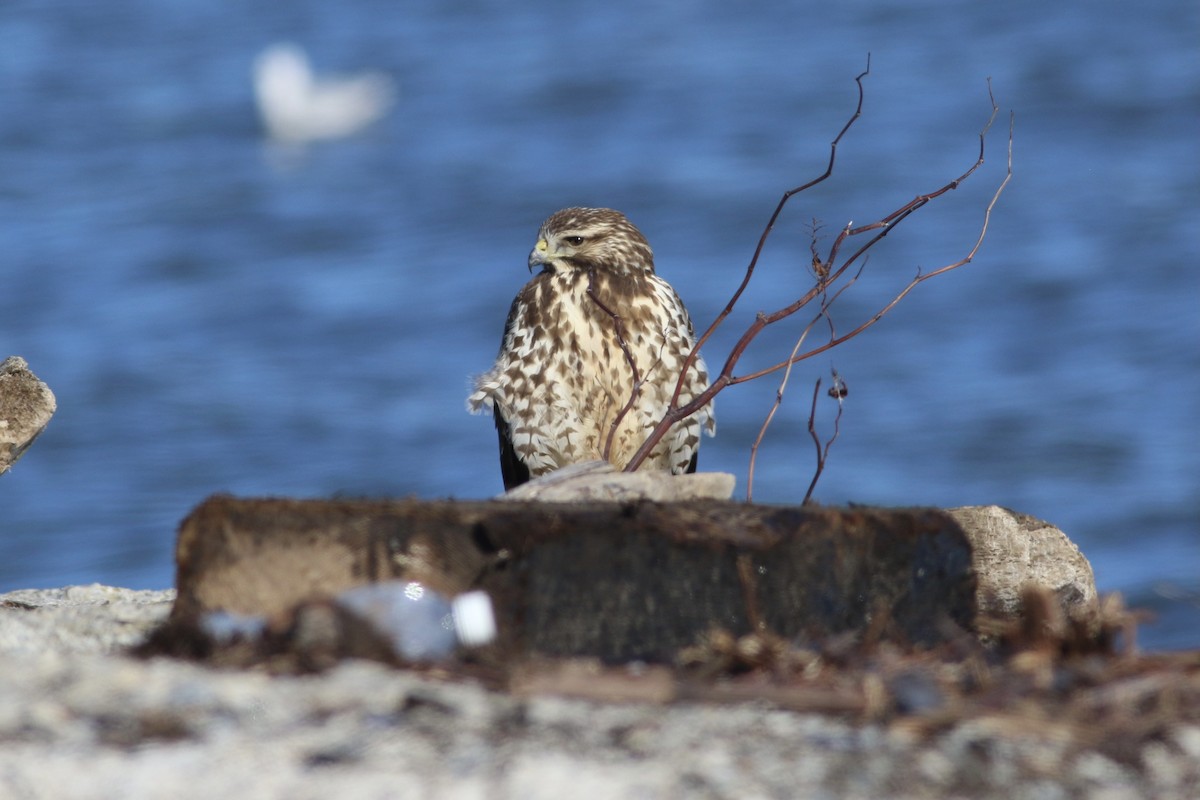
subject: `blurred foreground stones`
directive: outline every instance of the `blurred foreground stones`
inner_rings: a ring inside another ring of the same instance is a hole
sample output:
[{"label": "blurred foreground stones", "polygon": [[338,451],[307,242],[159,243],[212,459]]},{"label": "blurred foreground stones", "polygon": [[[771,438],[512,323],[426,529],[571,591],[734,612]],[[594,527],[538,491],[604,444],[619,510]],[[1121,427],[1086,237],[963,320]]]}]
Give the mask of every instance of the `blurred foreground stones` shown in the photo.
[{"label": "blurred foreground stones", "polygon": [[[407,671],[353,658],[315,675],[274,675],[262,670],[227,670],[169,658],[134,659],[122,647],[147,634],[169,614],[172,594],[93,586],[14,592],[0,599],[0,797],[107,799],[247,797],[511,798],[612,797],[769,797],[1010,798],[1015,797],[1190,798],[1200,775],[1200,657],[1130,657],[1077,664],[1022,650],[996,665],[973,663],[959,672],[993,687],[976,701],[947,692],[943,678],[964,679],[942,660],[876,651],[873,666],[855,667],[835,651],[810,656],[802,683],[791,687],[757,673],[676,684],[664,667],[605,667],[575,660],[542,670],[530,664],[506,692],[487,677],[458,677],[438,667]],[[812,699],[842,697],[842,705],[814,705]]]},{"label": "blurred foreground stones", "polygon": [[13,355],[0,363],[0,476],[8,471],[45,428],[56,410],[56,400],[51,390],[32,373],[24,359]]}]

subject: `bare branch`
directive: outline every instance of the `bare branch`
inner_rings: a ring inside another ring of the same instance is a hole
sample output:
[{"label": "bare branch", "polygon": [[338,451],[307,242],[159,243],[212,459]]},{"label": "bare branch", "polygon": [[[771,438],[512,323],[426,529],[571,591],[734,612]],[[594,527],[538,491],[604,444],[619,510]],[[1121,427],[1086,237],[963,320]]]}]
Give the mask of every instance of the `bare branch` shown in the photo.
[{"label": "bare branch", "polygon": [[[728,384],[742,383],[782,369],[793,363],[820,354],[858,335],[879,321],[916,287],[927,280],[971,263],[980,248],[987,233],[993,209],[1012,177],[1012,157],[1013,119],[1010,114],[1006,175],[991,197],[984,211],[984,219],[974,244],[963,258],[929,272],[919,273],[889,302],[868,319],[849,332],[839,337],[832,337],[826,343],[803,354],[797,355],[754,373],[730,378]],[[980,133],[981,149],[978,161],[962,176],[936,192],[918,197],[913,203],[924,200],[921,205],[955,187],[983,163],[983,140],[994,119],[998,110],[993,99],[991,118]],[[847,261],[847,265],[854,260],[895,226],[895,222],[891,227],[876,236]],[[921,206],[915,206],[899,219],[906,217]],[[841,276],[846,264],[831,279]],[[856,230],[869,230],[877,226],[871,225]],[[771,323],[775,315],[767,315]]]},{"label": "bare branch", "polygon": [[752,445],[747,484],[747,502],[751,502],[756,462],[757,452],[776,413],[781,404],[791,372],[793,361],[815,324],[823,318],[827,321],[831,339],[836,335],[836,329],[829,309],[842,293],[857,281],[863,268],[831,297],[824,293],[824,279],[828,273],[826,269],[822,276],[822,265],[816,251],[816,226],[814,225],[812,246],[813,252],[814,270],[822,287],[822,303],[819,312],[805,327],[792,350],[788,365],[776,393],[775,400],[762,425],[755,441]]},{"label": "bare branch", "polygon": [[870,73],[870,54],[868,53],[866,69],[854,78],[859,93],[855,110],[831,143],[829,159],[824,173],[804,184],[784,192],[762,232],[742,280],[725,307],[699,338],[684,364],[671,401],[672,408],[677,404],[685,376],[693,366],[701,348],[716,330],[732,312],[751,279],[763,250],[782,211],[792,197],[822,182],[832,175],[839,143],[857,119],[861,116],[865,94],[862,80]]},{"label": "bare branch", "polygon": [[815,428],[816,406],[821,384],[820,377],[815,383],[808,424],[808,430],[816,448],[817,462],[813,477],[801,504],[810,504],[813,492],[824,470],[829,451],[840,435],[840,422],[844,409],[843,400],[848,393],[844,382],[836,370],[831,369],[833,383],[829,391],[829,395],[837,400],[838,410],[834,420],[834,430],[832,436],[822,445]]},{"label": "bare branch", "polygon": [[[747,502],[751,502],[753,498],[753,487],[757,454],[758,450],[775,415],[782,403],[787,384],[791,373],[790,365],[785,371],[775,395],[775,400],[765,418],[751,449],[747,483]],[[799,351],[813,326],[823,315],[824,308],[822,314],[812,320],[804,329],[792,350],[792,357]]]},{"label": "bare branch", "polygon": [[[794,364],[830,349],[858,335],[880,320],[919,284],[971,262],[986,236],[992,211],[1012,176],[1013,121],[1010,115],[1006,176],[994,192],[985,210],[983,223],[974,244],[965,257],[927,273],[919,272],[893,299],[848,333],[838,336],[827,313],[829,307],[861,274],[866,266],[866,252],[907,218],[933,200],[957,188],[984,163],[986,137],[999,111],[988,79],[988,93],[992,113],[979,134],[980,146],[978,158],[965,172],[936,190],[920,195],[881,219],[858,227],[849,222],[837,236],[826,259],[820,259],[814,247],[813,268],[816,279],[814,286],[790,304],[770,313],[759,313],[731,350],[722,368],[705,390],[681,406],[679,400],[684,377],[692,367],[700,347],[732,311],[751,278],[766,242],[788,200],[795,195],[823,181],[832,174],[838,143],[861,113],[864,94],[862,80],[869,72],[869,68],[855,78],[860,97],[854,113],[831,144],[830,158],[825,172],[812,181],[785,193],[766,225],[741,283],[724,309],[700,338],[685,362],[668,410],[627,465],[626,471],[635,470],[672,425],[701,409],[727,386],[752,380],[780,370],[788,370]],[[806,328],[796,349],[784,360],[746,375],[734,375],[736,365],[751,343],[763,329],[794,314],[820,296],[821,308]],[[799,347],[816,321],[824,316],[830,321],[830,334],[827,342],[800,353]],[[852,238],[867,235],[867,240],[839,265],[837,259],[842,246]],[[827,295],[829,287],[846,279],[830,299]],[[765,429],[765,424],[752,452],[756,453]],[[857,264],[857,270],[849,278],[846,273]],[[768,416],[767,425],[774,413],[774,407]]]}]

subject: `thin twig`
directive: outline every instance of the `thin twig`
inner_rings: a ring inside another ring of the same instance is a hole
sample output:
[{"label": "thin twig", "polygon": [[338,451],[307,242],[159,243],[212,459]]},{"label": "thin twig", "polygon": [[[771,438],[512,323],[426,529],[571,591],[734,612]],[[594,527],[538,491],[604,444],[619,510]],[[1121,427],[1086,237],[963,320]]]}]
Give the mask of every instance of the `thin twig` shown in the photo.
[{"label": "thin twig", "polygon": [[866,265],[865,259],[857,273],[835,292],[830,298],[826,291],[826,285],[818,275],[818,281],[821,288],[821,307],[817,314],[803,330],[793,349],[776,394],[776,398],[763,423],[756,439],[751,448],[751,453],[747,484],[747,502],[752,501],[752,494],[757,452],[769,426],[782,402],[784,394],[791,372],[792,366],[796,363],[794,359],[814,325],[823,318],[827,321],[830,339],[836,337],[836,329],[829,310],[839,297],[859,279]]},{"label": "thin twig", "polygon": [[809,189],[830,177],[834,168],[838,145],[861,114],[865,95],[863,79],[870,74],[870,53],[868,53],[866,69],[854,78],[858,92],[858,98],[855,110],[831,143],[829,159],[824,173],[804,184],[784,192],[762,232],[742,280],[725,307],[699,338],[684,363],[671,400],[672,408],[677,404],[684,382],[684,377],[693,365],[701,348],[716,330],[732,312],[751,279],[764,248],[784,208],[792,197]]},{"label": "thin twig", "polygon": [[[636,469],[671,426],[701,409],[727,386],[748,381],[782,369],[830,349],[858,335],[876,323],[921,282],[971,262],[986,236],[992,210],[1012,177],[1013,120],[1010,115],[1007,168],[1006,176],[995,191],[985,209],[984,220],[974,245],[964,258],[928,273],[918,273],[901,292],[869,319],[846,334],[832,337],[824,344],[747,375],[735,376],[733,370],[751,342],[764,328],[793,314],[823,292],[828,284],[838,281],[871,247],[917,210],[937,198],[956,188],[983,164],[986,135],[998,113],[989,78],[988,85],[991,113],[980,134],[980,153],[975,163],[961,175],[935,191],[920,195],[877,222],[855,228],[848,223],[835,241],[824,264],[830,268],[829,275],[793,303],[769,314],[760,313],[734,346],[720,371],[707,388],[682,406],[677,405],[683,376],[693,362],[700,345],[728,314],[746,286],[763,246],[785,203],[791,196],[825,179],[831,172],[837,143],[861,111],[863,72],[857,79],[861,96],[855,114],[834,141],[829,166],[821,177],[785,194],[763,233],[745,277],[730,303],[689,354],[668,410],[627,465],[627,472]],[[839,266],[832,268],[837,251],[848,238],[870,232],[875,234]]]},{"label": "thin twig", "polygon": [[[775,399],[762,424],[755,440],[751,447],[747,483],[747,491],[746,496],[747,502],[752,502],[757,453],[759,448],[774,417],[781,405],[791,371],[789,366],[776,390]],[[802,346],[816,319],[807,325],[794,346],[792,352],[793,357]]]},{"label": "thin twig", "polygon": [[[784,368],[790,363],[806,359],[830,349],[861,333],[878,322],[915,288],[927,280],[971,263],[980,248],[988,230],[993,209],[1012,176],[1012,157],[1013,119],[1010,114],[1010,125],[1006,174],[985,208],[983,222],[973,246],[963,258],[929,272],[920,272],[889,302],[856,328],[839,337],[833,337],[826,343],[803,354],[746,375],[733,377],[727,382],[731,385],[749,381]],[[958,184],[983,162],[981,143],[981,154],[978,162],[963,176],[951,183]],[[993,113],[980,135],[982,139],[994,119],[997,110],[993,99]],[[937,196],[952,188],[949,184],[941,190],[921,197],[931,198]],[[853,261],[866,250],[865,246],[849,260]],[[872,239],[867,248],[884,235],[886,231]],[[861,230],[869,230],[875,226],[864,226]],[[768,314],[769,324],[775,321]],[[843,268],[838,270],[839,276]]]},{"label": "thin twig", "polygon": [[834,368],[832,372],[833,384],[828,393],[837,400],[838,410],[834,420],[834,430],[832,436],[822,445],[815,428],[816,406],[822,379],[818,378],[815,384],[808,424],[808,430],[816,448],[817,461],[813,476],[801,505],[810,503],[812,495],[825,467],[829,451],[840,435],[840,422],[844,409],[843,400],[846,395],[845,384]]}]

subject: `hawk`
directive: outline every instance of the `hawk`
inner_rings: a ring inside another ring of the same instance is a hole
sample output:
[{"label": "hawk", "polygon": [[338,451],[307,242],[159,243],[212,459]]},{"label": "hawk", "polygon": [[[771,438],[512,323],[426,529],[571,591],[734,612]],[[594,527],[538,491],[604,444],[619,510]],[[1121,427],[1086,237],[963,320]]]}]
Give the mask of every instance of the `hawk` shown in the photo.
[{"label": "hawk", "polygon": [[[603,458],[622,470],[668,410],[685,359],[695,346],[693,326],[684,305],[672,287],[655,273],[652,250],[644,236],[622,213],[611,209],[569,208],[554,213],[542,225],[527,265],[541,269],[514,298],[505,326],[500,351],[493,368],[477,378],[466,405],[475,414],[491,408],[499,437],[501,469],[506,490],[569,464]],[[715,418],[711,403],[672,427],[642,464],[649,468],[678,474],[695,471],[701,429],[715,434]],[[686,404],[706,388],[709,375],[698,354],[682,383],[677,403]]]}]

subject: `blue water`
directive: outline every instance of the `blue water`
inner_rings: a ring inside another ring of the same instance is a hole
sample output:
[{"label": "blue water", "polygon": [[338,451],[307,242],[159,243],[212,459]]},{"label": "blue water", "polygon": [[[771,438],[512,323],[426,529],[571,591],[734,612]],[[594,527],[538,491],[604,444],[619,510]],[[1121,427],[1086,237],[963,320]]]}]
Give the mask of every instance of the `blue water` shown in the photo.
[{"label": "blue water", "polygon": [[[812,218],[825,245],[846,221],[869,222],[963,171],[976,158],[990,75],[1001,109],[1016,111],[1015,175],[974,263],[923,285],[871,331],[798,369],[757,463],[756,500],[798,502],[812,475],[813,449],[805,428],[812,381],[834,366],[850,386],[840,433],[816,493],[822,503],[1004,504],[1060,525],[1092,561],[1100,586],[1159,614],[1140,636],[1147,648],[1200,647],[1200,236],[1200,52],[1200,6],[1190,2],[989,3],[911,2],[639,4],[616,2],[576,8],[550,2],[336,3],[7,1],[0,8],[0,357],[19,353],[56,392],[60,409],[44,436],[0,483],[0,590],[96,581],[143,588],[171,586],[176,524],[207,495],[488,497],[501,489],[491,421],[464,413],[469,376],[488,367],[540,220],[566,204],[607,205],[625,210],[654,244],[659,267],[704,327],[726,302],[780,193],[817,175],[856,97],[852,78],[872,55],[864,114],[840,147],[835,177],[789,207],[738,312],[705,349],[716,364],[758,310],[773,310],[804,287]],[[282,38],[303,44],[321,72],[386,71],[399,83],[398,106],[382,123],[354,138],[283,153],[263,140],[248,76],[256,52]],[[1004,117],[991,134],[987,164],[963,186],[922,211],[875,248],[862,280],[836,306],[838,328],[847,331],[916,273],[959,259],[970,247],[1003,169]],[[735,472],[744,491],[749,448],[778,384],[772,379],[731,389],[718,398],[719,437],[703,444],[702,467]],[[748,369],[789,351],[800,322],[760,340],[742,363]]]}]

